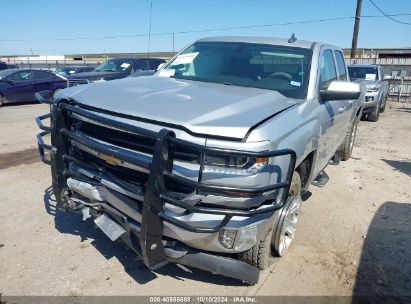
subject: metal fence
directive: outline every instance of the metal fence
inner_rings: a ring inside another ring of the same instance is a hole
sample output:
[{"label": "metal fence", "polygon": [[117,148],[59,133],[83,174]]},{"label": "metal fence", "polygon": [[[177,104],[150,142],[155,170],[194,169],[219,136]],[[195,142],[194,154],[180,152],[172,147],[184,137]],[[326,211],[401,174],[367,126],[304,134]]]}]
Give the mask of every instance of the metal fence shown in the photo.
[{"label": "metal fence", "polygon": [[22,61],[16,60],[14,61],[9,62],[9,64],[13,64],[18,66],[20,68],[30,68],[49,69],[53,69],[64,66],[91,66],[96,67],[104,61],[90,60],[68,60],[50,61],[38,60],[26,61]]},{"label": "metal fence", "polygon": [[354,59],[349,58],[345,59],[348,64],[367,64],[388,65],[397,65],[395,66],[402,65],[411,65],[411,58],[358,58]]},{"label": "metal fence", "polygon": [[389,87],[389,97],[393,98],[400,102],[411,102],[411,80],[393,79],[394,80],[390,80]]}]

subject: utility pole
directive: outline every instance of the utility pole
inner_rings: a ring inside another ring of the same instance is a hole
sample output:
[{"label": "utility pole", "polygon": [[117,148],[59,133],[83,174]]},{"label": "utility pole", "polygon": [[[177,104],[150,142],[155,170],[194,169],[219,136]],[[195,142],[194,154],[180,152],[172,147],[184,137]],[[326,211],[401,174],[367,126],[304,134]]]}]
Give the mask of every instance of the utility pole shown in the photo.
[{"label": "utility pole", "polygon": [[149,23],[149,27],[148,40],[148,50],[147,55],[149,59],[150,57],[150,51],[151,37],[151,33],[152,17],[152,0],[150,3]]},{"label": "utility pole", "polygon": [[172,36],[172,50],[174,54],[175,48],[175,34],[173,31]]},{"label": "utility pole", "polygon": [[351,53],[351,59],[355,59],[355,57],[357,49],[358,34],[359,32],[360,20],[361,12],[362,0],[357,0],[357,4],[355,20],[353,36],[352,42]]}]

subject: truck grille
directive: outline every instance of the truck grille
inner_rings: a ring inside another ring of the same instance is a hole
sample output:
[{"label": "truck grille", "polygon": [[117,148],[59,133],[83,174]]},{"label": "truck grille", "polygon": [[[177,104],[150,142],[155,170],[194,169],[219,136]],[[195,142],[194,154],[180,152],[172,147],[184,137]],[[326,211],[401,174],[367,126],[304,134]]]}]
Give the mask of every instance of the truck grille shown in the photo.
[{"label": "truck grille", "polygon": [[68,79],[68,87],[76,86],[79,85],[88,84],[90,83],[88,79]]},{"label": "truck grille", "polygon": [[[83,121],[77,125],[77,130],[81,131],[89,136],[102,141],[124,148],[147,154],[152,155],[154,150],[155,140],[151,138],[133,134],[94,124]],[[196,151],[181,147],[175,147],[174,154],[174,159],[185,162],[194,163],[198,163],[200,155]]]},{"label": "truck grille", "polygon": [[[85,135],[102,142],[133,151],[143,153],[151,158],[154,152],[155,139],[146,136],[129,133],[86,121],[74,119],[74,129]],[[108,175],[126,184],[133,185],[139,185],[142,189],[144,194],[146,185],[148,181],[148,173],[134,170],[125,166],[111,164],[100,158],[74,146],[73,151],[75,157],[87,163],[92,163],[104,171]],[[198,164],[200,157],[200,152],[181,147],[174,147],[174,160],[194,164]],[[183,185],[178,185],[171,180],[168,184],[168,189],[173,192],[187,194],[195,190],[191,187]]]}]

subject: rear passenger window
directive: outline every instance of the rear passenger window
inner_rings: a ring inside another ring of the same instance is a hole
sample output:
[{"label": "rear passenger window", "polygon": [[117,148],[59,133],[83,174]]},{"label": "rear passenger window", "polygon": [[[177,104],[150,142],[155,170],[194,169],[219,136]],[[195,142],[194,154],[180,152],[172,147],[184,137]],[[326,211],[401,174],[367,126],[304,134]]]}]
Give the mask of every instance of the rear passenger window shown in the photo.
[{"label": "rear passenger window", "polygon": [[145,60],[140,60],[135,66],[135,70],[149,70],[150,68],[147,61]]},{"label": "rear passenger window", "polygon": [[45,71],[36,70],[32,70],[31,80],[41,80],[48,79],[53,77],[53,74],[50,73]]},{"label": "rear passenger window", "polygon": [[320,82],[319,86],[320,90],[326,90],[331,82],[332,81],[337,79],[337,77],[334,60],[333,55],[331,50],[325,50],[320,58]]},{"label": "rear passenger window", "polygon": [[347,80],[347,75],[345,61],[343,56],[341,52],[339,51],[335,51],[335,54],[338,71],[338,76],[339,80]]}]

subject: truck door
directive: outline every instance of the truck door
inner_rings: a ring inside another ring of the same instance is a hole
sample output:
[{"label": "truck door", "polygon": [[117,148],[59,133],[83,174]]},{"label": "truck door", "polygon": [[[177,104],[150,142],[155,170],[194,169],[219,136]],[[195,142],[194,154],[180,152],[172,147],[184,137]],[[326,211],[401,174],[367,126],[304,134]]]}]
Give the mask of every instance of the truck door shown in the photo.
[{"label": "truck door", "polygon": [[[353,111],[353,107],[357,100],[355,99],[353,100],[341,100],[342,103],[340,111],[342,111],[342,117],[341,121],[342,123],[340,131],[340,137],[341,141],[342,141],[349,129],[354,118],[357,113]],[[337,74],[338,80],[343,81],[348,81],[348,74],[344,58],[342,52],[339,50],[334,50],[335,59],[337,68]]]},{"label": "truck door", "polygon": [[35,89],[33,93],[33,99],[34,97],[34,93],[41,91],[46,90],[54,91],[53,81],[54,75],[51,73],[47,71],[37,70],[32,70],[31,75],[32,84],[34,85]]},{"label": "truck door", "polygon": [[9,102],[22,102],[31,101],[35,100],[33,95],[34,87],[31,83],[30,76],[30,70],[22,70],[24,71],[19,71],[7,77],[7,80],[13,81],[7,91],[7,96],[6,97]]},{"label": "truck door", "polygon": [[[319,154],[318,156],[319,166],[325,167],[334,154],[341,142],[342,131],[341,128],[345,128],[344,123],[345,101],[335,100],[322,100],[319,97],[320,109],[318,114],[321,122],[321,135],[319,139]],[[319,92],[328,88],[331,82],[338,79],[335,61],[332,48],[323,48],[321,52],[319,63],[318,92],[318,96],[320,96]]]}]

